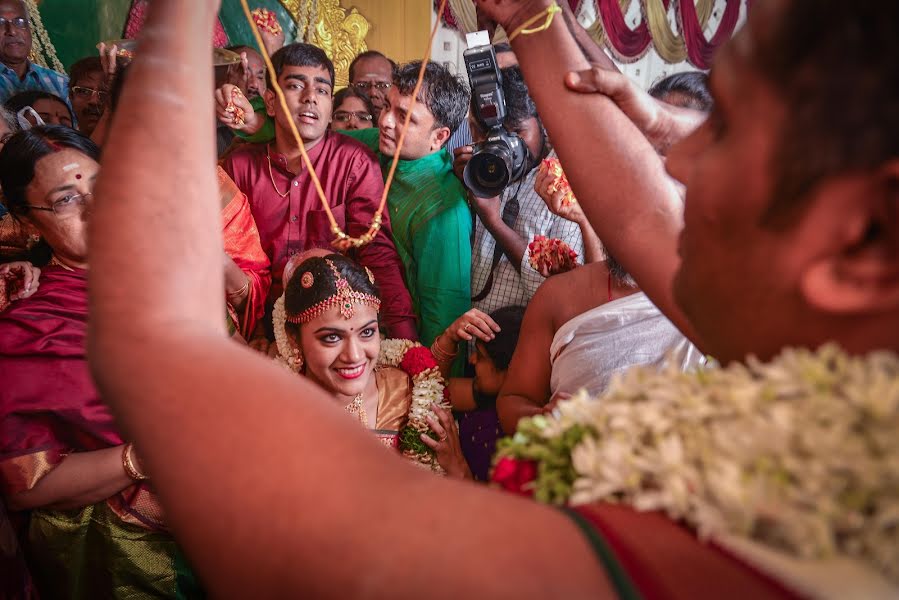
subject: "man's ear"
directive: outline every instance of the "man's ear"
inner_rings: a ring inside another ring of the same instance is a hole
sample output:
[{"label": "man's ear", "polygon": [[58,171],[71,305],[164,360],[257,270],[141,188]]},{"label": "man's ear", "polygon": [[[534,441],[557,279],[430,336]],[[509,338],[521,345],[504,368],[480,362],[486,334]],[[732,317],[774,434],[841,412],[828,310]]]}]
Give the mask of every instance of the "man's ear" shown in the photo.
[{"label": "man's ear", "polygon": [[275,108],[276,96],[273,90],[267,88],[263,93],[263,98],[265,105],[266,111],[269,116],[274,117],[275,115]]},{"label": "man's ear", "polygon": [[838,315],[857,315],[899,311],[899,159],[888,162],[872,172],[852,176],[850,183],[823,183],[816,199],[840,208],[833,210],[834,227],[828,229],[827,235],[834,233],[830,250],[811,262],[801,275],[800,290],[808,304],[820,310]]},{"label": "man's ear", "polygon": [[439,127],[432,131],[430,148],[432,152],[440,149],[452,134],[448,127]]}]

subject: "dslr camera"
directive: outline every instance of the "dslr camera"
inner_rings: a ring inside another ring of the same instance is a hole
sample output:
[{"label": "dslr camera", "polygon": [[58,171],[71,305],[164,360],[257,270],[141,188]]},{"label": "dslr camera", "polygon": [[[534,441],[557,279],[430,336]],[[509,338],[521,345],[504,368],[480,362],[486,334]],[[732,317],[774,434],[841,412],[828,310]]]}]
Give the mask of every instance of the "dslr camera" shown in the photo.
[{"label": "dslr camera", "polygon": [[[470,37],[469,42],[472,46],[463,53],[464,60],[470,84],[473,102],[474,117],[487,134],[484,142],[473,145],[473,154],[463,171],[463,180],[467,188],[479,197],[488,198],[497,196],[511,183],[519,179],[526,173],[527,149],[523,141],[517,134],[508,132],[502,125],[507,114],[502,85],[502,75],[497,63],[495,51],[488,38],[486,44],[472,45]],[[468,35],[476,36],[481,32]]]}]

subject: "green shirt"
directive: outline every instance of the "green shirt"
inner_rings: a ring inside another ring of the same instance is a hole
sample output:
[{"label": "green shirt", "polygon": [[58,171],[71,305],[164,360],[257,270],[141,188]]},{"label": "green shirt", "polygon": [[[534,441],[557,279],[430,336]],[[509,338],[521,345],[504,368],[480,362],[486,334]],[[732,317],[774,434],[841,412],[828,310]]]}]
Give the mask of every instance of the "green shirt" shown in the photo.
[{"label": "green shirt", "polygon": [[[465,190],[453,172],[450,155],[442,149],[419,159],[399,162],[388,197],[388,205],[394,241],[405,268],[406,281],[419,322],[420,341],[427,346],[457,318],[471,308],[471,238],[472,218],[467,204]],[[366,144],[378,156],[385,179],[392,159],[379,153],[377,128],[368,129],[340,131]]]}]

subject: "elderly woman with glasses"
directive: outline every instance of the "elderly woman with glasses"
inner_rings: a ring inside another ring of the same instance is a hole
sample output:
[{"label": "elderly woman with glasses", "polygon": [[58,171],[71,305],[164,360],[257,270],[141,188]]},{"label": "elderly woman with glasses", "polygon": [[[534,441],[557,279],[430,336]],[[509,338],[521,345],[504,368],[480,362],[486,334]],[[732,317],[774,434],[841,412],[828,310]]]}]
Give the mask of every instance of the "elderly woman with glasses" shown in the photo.
[{"label": "elderly woman with glasses", "polygon": [[87,231],[91,213],[93,187],[99,171],[99,150],[87,137],[67,127],[41,126],[15,134],[0,152],[0,180],[11,215],[37,228],[53,254],[42,271],[39,290],[29,297],[13,303],[0,314],[0,450],[0,483],[4,499],[20,531],[32,575],[42,596],[76,598],[140,596],[181,597],[197,585],[172,537],[166,532],[161,509],[147,483],[141,459],[119,430],[91,379],[86,358],[88,304],[87,285]]},{"label": "elderly woman with glasses", "polygon": [[370,99],[353,87],[347,87],[334,94],[331,130],[342,130],[365,129],[375,126],[373,122],[374,109]]}]

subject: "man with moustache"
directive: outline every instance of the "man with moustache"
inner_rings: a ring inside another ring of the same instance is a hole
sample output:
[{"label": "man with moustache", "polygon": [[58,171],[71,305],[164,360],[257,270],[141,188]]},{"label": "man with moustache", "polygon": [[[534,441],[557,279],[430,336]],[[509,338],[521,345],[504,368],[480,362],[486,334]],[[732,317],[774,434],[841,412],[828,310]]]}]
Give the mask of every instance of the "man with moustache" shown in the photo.
[{"label": "man with moustache", "polygon": [[103,113],[108,97],[108,93],[101,61],[98,56],[90,56],[77,61],[70,67],[69,90],[68,97],[76,118],[77,129],[89,137],[96,127]]},{"label": "man with moustache", "polygon": [[375,50],[369,50],[358,55],[351,63],[349,67],[349,73],[350,85],[370,99],[374,109],[374,122],[377,123],[386,101],[387,96],[392,85],[392,74],[396,64],[382,53]]},{"label": "man with moustache", "polygon": [[32,48],[32,36],[27,9],[22,0],[0,0],[0,64],[0,103],[4,102],[17,93],[24,91],[38,90],[52,93],[61,98],[68,98],[68,76],[32,63],[28,58]]},{"label": "man with moustache", "polygon": [[[291,114],[285,114],[270,84],[263,95],[268,115],[275,119],[275,139],[268,143],[250,144],[230,154],[222,163],[223,168],[248,197],[264,249],[271,260],[273,283],[269,297],[269,307],[282,292],[281,275],[289,258],[311,248],[330,248],[335,236],[291,131],[288,119],[293,119],[338,225],[350,236],[358,237],[367,231],[382,197],[384,187],[379,165],[374,155],[361,143],[329,130],[334,76],[334,66],[322,50],[309,44],[295,43],[283,47],[271,57]],[[382,293],[383,323],[391,337],[417,339],[411,299],[403,281],[401,261],[393,242],[389,214],[385,211],[381,227],[371,243],[351,251],[351,256],[361,264],[370,268]]]}]

